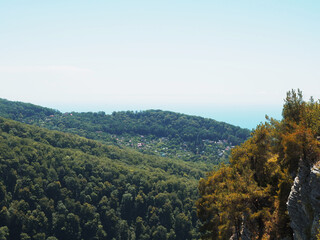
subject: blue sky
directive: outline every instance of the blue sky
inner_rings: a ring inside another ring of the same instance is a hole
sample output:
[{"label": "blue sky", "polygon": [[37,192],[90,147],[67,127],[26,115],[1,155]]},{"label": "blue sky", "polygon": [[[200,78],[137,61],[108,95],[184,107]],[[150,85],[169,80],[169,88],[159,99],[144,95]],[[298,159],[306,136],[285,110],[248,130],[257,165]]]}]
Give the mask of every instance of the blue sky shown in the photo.
[{"label": "blue sky", "polygon": [[301,88],[307,100],[312,95],[316,99],[320,98],[320,45],[320,1],[273,0],[267,1],[192,1],[188,0],[154,1],[62,1],[58,0],[52,1],[0,1],[0,97],[12,100],[29,102],[66,111],[105,111],[157,109],[169,110],[207,117],[252,129],[264,119],[265,113],[280,120],[282,106],[287,90]]}]

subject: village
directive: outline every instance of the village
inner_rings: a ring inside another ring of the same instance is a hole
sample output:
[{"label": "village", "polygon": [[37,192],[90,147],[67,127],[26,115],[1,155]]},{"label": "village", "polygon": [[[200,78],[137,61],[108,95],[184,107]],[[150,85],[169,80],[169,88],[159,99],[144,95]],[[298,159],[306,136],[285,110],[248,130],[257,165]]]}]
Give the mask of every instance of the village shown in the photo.
[{"label": "village", "polygon": [[[216,141],[208,139],[203,139],[197,143],[187,142],[173,138],[165,137],[156,137],[152,135],[130,134],[127,133],[123,134],[112,134],[98,129],[95,133],[83,134],[87,137],[105,142],[111,144],[115,144],[121,147],[130,148],[137,150],[142,153],[164,157],[173,158],[177,158],[186,161],[192,161],[194,162],[199,161],[216,164],[220,162],[228,163],[231,151],[234,146],[227,139],[221,139]],[[62,113],[54,115],[46,116],[43,120],[39,119],[37,125],[41,126],[46,124],[48,126],[52,125],[52,129],[55,130],[59,128],[61,130],[65,129],[68,132],[79,134],[79,132],[75,129],[67,127],[69,121],[75,121],[76,117],[71,113]],[[30,123],[34,121],[31,118]]]},{"label": "village", "polygon": [[110,135],[116,142],[119,146],[128,147],[132,148],[144,153],[161,156],[162,157],[177,158],[189,161],[198,161],[196,160],[206,161],[214,163],[214,162],[223,160],[223,161],[227,162],[232,148],[235,148],[226,140],[222,140],[214,141],[206,139],[202,140],[201,149],[200,151],[198,146],[194,152],[192,147],[190,143],[184,142],[180,143],[176,143],[172,140],[166,137],[158,138],[150,136],[139,135],[135,136],[129,135]]}]

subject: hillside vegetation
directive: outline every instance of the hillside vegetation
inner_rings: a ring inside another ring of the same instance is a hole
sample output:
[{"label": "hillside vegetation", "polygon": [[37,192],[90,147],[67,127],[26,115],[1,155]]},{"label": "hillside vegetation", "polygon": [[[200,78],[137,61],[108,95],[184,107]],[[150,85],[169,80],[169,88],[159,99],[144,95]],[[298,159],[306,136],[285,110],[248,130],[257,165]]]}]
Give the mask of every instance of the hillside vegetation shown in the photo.
[{"label": "hillside vegetation", "polygon": [[16,240],[23,239],[173,239],[198,239],[198,223],[194,201],[198,197],[197,188],[198,179],[204,176],[204,171],[208,170],[204,165],[142,154],[132,150],[105,145],[99,142],[76,136],[55,131],[51,131],[6,119],[0,117],[0,238]]},{"label": "hillside vegetation", "polygon": [[123,147],[129,147],[141,152],[165,157],[178,158],[187,161],[201,161],[209,163],[217,164],[221,162],[228,162],[230,151],[233,147],[245,141],[250,136],[250,131],[221,122],[210,119],[165,111],[153,110],[138,112],[126,111],[128,112],[115,112],[109,115],[102,112],[94,113],[90,112],[86,113],[62,113],[58,111],[26,103],[16,102],[0,99],[0,116],[27,123],[36,125],[50,129],[77,134],[84,137],[101,141],[107,144],[117,145]]},{"label": "hillside vegetation", "polygon": [[320,160],[320,145],[319,141],[320,131],[320,101],[314,101],[304,102],[300,90],[288,92],[283,109],[283,121],[277,121],[272,119],[256,128],[252,134],[252,137],[243,144],[232,151],[231,164],[213,172],[200,181],[199,188],[201,196],[197,203],[198,214],[203,224],[202,229],[204,239],[240,239],[245,237],[251,239],[292,239],[292,231],[286,203],[290,192],[293,181],[301,164],[308,168]]}]

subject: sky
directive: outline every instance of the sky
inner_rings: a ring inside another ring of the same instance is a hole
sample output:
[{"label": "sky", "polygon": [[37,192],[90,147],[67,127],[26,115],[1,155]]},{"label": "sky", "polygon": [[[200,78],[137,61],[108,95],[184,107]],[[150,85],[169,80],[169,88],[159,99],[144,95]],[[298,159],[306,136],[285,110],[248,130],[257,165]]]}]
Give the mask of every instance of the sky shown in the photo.
[{"label": "sky", "polygon": [[283,102],[288,90],[300,88],[306,100],[312,96],[316,99],[320,98],[320,1],[274,0],[263,1],[259,0],[228,0],[222,1],[210,0],[166,0],[156,1],[66,0],[45,1],[41,0],[0,0],[0,98],[31,103],[56,109],[63,111],[104,111],[109,114],[114,111],[131,110],[161,109],[211,118],[251,129],[261,122],[265,122],[265,114],[280,120]]}]

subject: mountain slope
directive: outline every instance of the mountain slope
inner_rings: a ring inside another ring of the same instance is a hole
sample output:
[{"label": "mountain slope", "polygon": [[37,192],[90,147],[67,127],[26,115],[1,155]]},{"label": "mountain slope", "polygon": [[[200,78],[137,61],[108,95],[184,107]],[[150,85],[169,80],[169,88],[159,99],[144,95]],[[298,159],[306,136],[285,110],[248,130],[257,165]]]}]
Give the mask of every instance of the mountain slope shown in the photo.
[{"label": "mountain slope", "polygon": [[45,239],[51,236],[51,239],[192,239],[198,239],[196,213],[193,202],[197,197],[197,181],[204,173],[202,166],[177,160],[145,155],[132,150],[105,145],[99,142],[68,134],[47,130],[6,119],[0,118],[0,189],[0,235],[12,239]]},{"label": "mountain slope", "polygon": [[227,124],[210,119],[165,111],[155,110],[151,110],[140,112],[115,112],[111,115],[107,115],[103,112],[94,113],[90,112],[86,113],[64,113],[46,108],[39,107],[34,105],[0,99],[0,116],[10,118],[15,120],[48,128],[49,129],[73,133],[92,139],[100,140],[105,143],[114,144],[125,147],[130,147],[145,153],[169,157],[181,158],[186,161],[203,161],[209,163],[227,162],[230,150],[233,146],[241,143],[247,139],[250,134],[249,130]]}]

